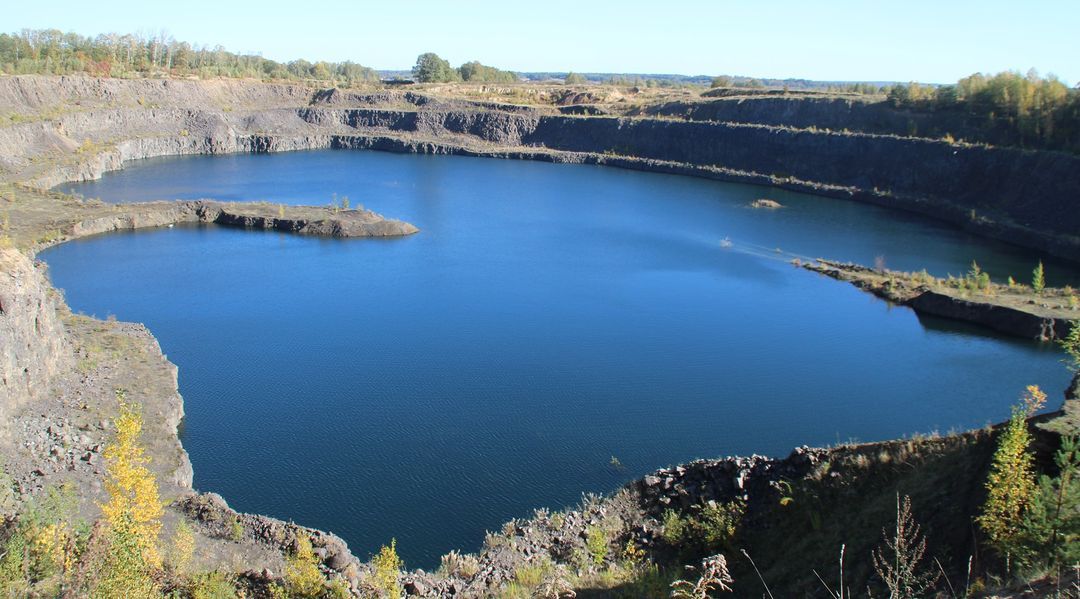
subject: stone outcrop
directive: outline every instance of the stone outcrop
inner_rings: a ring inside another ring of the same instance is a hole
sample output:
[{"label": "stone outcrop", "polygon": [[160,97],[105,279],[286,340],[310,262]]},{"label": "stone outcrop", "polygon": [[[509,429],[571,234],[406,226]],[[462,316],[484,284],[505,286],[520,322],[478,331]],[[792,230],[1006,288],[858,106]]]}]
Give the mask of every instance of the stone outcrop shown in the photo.
[{"label": "stone outcrop", "polygon": [[750,205],[752,208],[767,209],[777,209],[783,206],[777,201],[765,198],[760,198],[752,201]]},{"label": "stone outcrop", "polygon": [[[0,434],[0,454],[3,458],[3,470],[21,497],[36,495],[48,487],[68,483],[77,487],[80,513],[89,519],[97,516],[99,503],[108,500],[102,483],[105,470],[103,448],[113,439],[112,422],[118,406],[117,389],[125,389],[127,399],[140,407],[144,423],[143,444],[163,497],[168,499],[191,490],[192,467],[177,435],[184,416],[183,402],[177,390],[177,367],[165,358],[156,340],[142,324],[98,320],[70,314],[55,290],[42,286],[29,290],[22,305],[40,306],[40,321],[47,324],[48,339],[35,342],[36,352],[27,352],[9,328],[0,332],[0,347],[6,367],[32,376],[30,389],[8,388],[0,406],[5,424]],[[48,364],[63,366],[48,372],[41,367]],[[19,270],[9,267],[0,277]],[[29,264],[29,259],[20,254],[15,257]]]},{"label": "stone outcrop", "polygon": [[201,222],[244,228],[271,229],[305,235],[345,238],[354,237],[389,237],[410,235],[420,231],[414,225],[402,221],[384,218],[370,211],[362,210],[348,210],[334,211],[319,209],[304,209],[312,214],[305,216],[288,215],[290,210],[283,208],[284,215],[268,215],[264,209],[261,214],[249,206],[202,201],[184,204],[185,208],[191,209]]},{"label": "stone outcrop", "polygon": [[[361,581],[360,574],[369,569],[350,552],[346,543],[334,534],[304,527],[265,516],[239,513],[232,509],[221,496],[214,493],[187,494],[174,502],[174,507],[198,525],[203,533],[212,538],[235,542],[248,541],[286,555],[295,551],[297,539],[300,535],[305,535],[311,540],[314,551],[326,572],[344,579],[355,592],[359,593]],[[267,573],[266,582],[274,580],[272,573]],[[260,579],[259,574],[249,573],[249,578]]]},{"label": "stone outcrop", "polygon": [[915,312],[978,324],[999,332],[1028,339],[1049,340],[1061,339],[1066,336],[1071,328],[1071,320],[1038,314],[1013,307],[974,301],[927,289],[906,302]]},{"label": "stone outcrop", "polygon": [[786,459],[776,459],[756,455],[748,457],[732,457],[715,460],[699,460],[657,471],[631,483],[631,487],[640,494],[643,508],[655,517],[668,509],[687,510],[692,506],[715,502],[723,503],[738,499],[744,500],[774,493],[777,481],[801,479],[829,457],[829,450],[802,447],[794,450]]},{"label": "stone outcrop", "polygon": [[994,293],[969,294],[963,290],[949,287],[942,281],[927,282],[908,273],[879,271],[860,265],[819,259],[813,262],[798,263],[801,267],[840,280],[849,282],[857,287],[896,304],[909,306],[918,313],[977,324],[1007,335],[1042,341],[1062,340],[1071,331],[1072,323],[1080,318],[1080,314],[1067,305],[1069,295],[1063,290],[1054,290],[1057,296],[1036,296],[1030,292],[1016,291],[1001,285],[991,284]]},{"label": "stone outcrop", "polygon": [[748,94],[746,90],[723,90],[733,92],[725,97],[700,101],[671,101],[647,107],[641,112],[648,115],[676,117],[690,120],[758,124],[785,127],[827,129],[835,131],[851,131],[887,135],[941,138],[947,135],[968,141],[1001,145],[1017,144],[1015,131],[1005,127],[989,129],[984,116],[972,114],[964,109],[923,111],[895,107],[888,102],[870,96],[856,95],[843,96],[806,93],[786,95],[772,93]]},{"label": "stone outcrop", "polygon": [[1045,202],[1046,197],[1068,197],[1080,188],[1080,157],[1057,153],[954,144],[941,141],[876,134],[829,132],[754,124],[674,121],[670,120],[533,115],[438,110],[392,111],[377,109],[347,109],[332,111],[312,107],[299,112],[304,121],[324,126],[330,123],[364,131],[379,130],[413,133],[427,136],[464,135],[495,146],[523,146],[570,152],[645,159],[701,167],[720,167],[730,173],[764,176],[846,190],[850,196],[859,192],[882,195],[882,202],[963,223],[981,218],[1073,236],[1080,227],[1080,217],[1064,202]]},{"label": "stone outcrop", "polygon": [[44,265],[36,264],[17,250],[0,248],[0,419],[7,423],[12,413],[27,402],[42,398],[50,391],[51,384],[57,375],[70,369],[74,363],[60,316],[64,308],[62,298],[49,284],[43,272]]},{"label": "stone outcrop", "polygon": [[106,214],[59,224],[59,236],[49,241],[46,246],[86,236],[118,231],[166,226],[183,223],[209,223],[233,227],[282,231],[303,235],[343,238],[358,237],[391,237],[412,235],[420,230],[415,225],[395,219],[389,219],[368,210],[336,210],[318,207],[277,206],[268,204],[228,203],[209,200],[153,202],[116,206],[113,211]]},{"label": "stone outcrop", "polygon": [[1074,375],[1070,387],[1066,390],[1064,404],[1058,416],[1041,425],[1044,429],[1064,435],[1080,435],[1080,371]]}]

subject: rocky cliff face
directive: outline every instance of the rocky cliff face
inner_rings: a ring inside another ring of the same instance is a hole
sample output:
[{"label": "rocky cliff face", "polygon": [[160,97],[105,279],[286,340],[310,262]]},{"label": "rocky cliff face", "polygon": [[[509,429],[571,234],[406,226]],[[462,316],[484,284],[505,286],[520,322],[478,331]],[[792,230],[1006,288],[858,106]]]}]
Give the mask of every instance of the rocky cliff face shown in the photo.
[{"label": "rocky cliff face", "polygon": [[104,107],[149,108],[169,106],[191,107],[212,106],[222,109],[256,105],[263,109],[276,106],[295,106],[310,101],[312,92],[310,88],[300,85],[254,83],[240,80],[220,80],[200,81],[152,79],[132,80],[70,76],[54,77],[29,75],[25,76],[4,77],[0,85],[0,105],[19,114],[39,114],[43,112],[75,112]]},{"label": "rocky cliff face", "polygon": [[184,414],[182,401],[177,391],[177,369],[162,354],[156,340],[143,326],[126,323],[105,323],[71,315],[59,292],[50,285],[41,266],[15,248],[0,251],[0,417],[6,425],[0,429],[0,450],[4,458],[4,470],[24,493],[35,493],[50,484],[73,480],[84,491],[85,507],[92,510],[94,500],[101,500],[101,448],[108,438],[107,422],[102,420],[117,388],[127,389],[144,410],[147,448],[166,496],[191,488],[192,469],[176,435]]},{"label": "rocky cliff face", "polygon": [[811,131],[769,126],[604,117],[579,117],[431,110],[418,112],[371,109],[331,110],[312,108],[298,112],[301,119],[320,126],[347,127],[359,133],[391,132],[421,135],[432,139],[462,137],[477,140],[489,148],[533,148],[593,155],[613,163],[621,157],[634,160],[620,165],[648,169],[647,160],[701,168],[736,179],[763,179],[820,193],[825,189],[835,190],[830,195],[873,196],[878,203],[919,211],[968,226],[1010,235],[1015,242],[1033,242],[1032,233],[1047,233],[1058,240],[1043,245],[1080,258],[1080,215],[1066,199],[1080,192],[1080,157],[1054,152],[1033,152],[1014,149],[952,144],[941,141],[891,136]]},{"label": "rocky cliff face", "polygon": [[[55,118],[0,129],[0,174],[47,188],[63,181],[90,179],[130,161],[161,155],[362,147],[398,151],[463,152],[511,158],[585,162],[763,183],[908,209],[1080,260],[1080,213],[1067,201],[1080,191],[1080,155],[951,144],[927,139],[863,133],[837,133],[847,121],[858,131],[900,133],[910,116],[885,107],[848,100],[768,97],[745,100],[721,99],[693,106],[691,118],[707,117],[710,121],[597,117],[545,114],[536,109],[445,101],[414,93],[392,91],[361,93],[246,82],[134,81],[25,77],[0,80],[0,102],[22,110],[56,110]],[[656,109],[661,113],[678,112],[679,106]]]},{"label": "rocky cliff face", "polygon": [[56,117],[0,129],[0,177],[51,186],[65,181],[91,179],[130,160],[166,155],[280,151],[333,147],[363,147],[401,151],[460,152],[496,156],[596,163],[777,185],[824,195],[847,197],[920,212],[1016,242],[1080,260],[1080,215],[1067,200],[1080,193],[1080,156],[960,144],[888,134],[838,132],[848,120],[864,131],[898,133],[907,117],[877,105],[839,100],[760,98],[743,102],[725,98],[693,107],[712,121],[555,115],[527,107],[440,100],[409,92],[390,91],[362,93],[243,82],[127,81],[74,78],[15,77],[0,80],[0,102],[11,102],[18,110],[55,110]]},{"label": "rocky cliff face", "polygon": [[1071,325],[1069,319],[1044,316],[1009,307],[976,302],[933,291],[926,291],[911,299],[908,303],[917,312],[968,322],[972,322],[1003,333],[1029,339],[1048,341],[1061,339],[1068,335]]},{"label": "rocky cliff face", "polygon": [[957,139],[999,145],[1008,145],[1017,143],[1015,131],[1005,127],[989,128],[984,117],[969,114],[962,109],[927,112],[897,108],[887,102],[862,96],[836,97],[797,96],[738,96],[698,102],[675,101],[648,107],[643,112],[648,115],[681,117],[689,120],[757,124],[787,127],[829,129],[836,131],[852,131],[888,135],[941,138],[948,134]]},{"label": "rocky cliff face", "polygon": [[67,342],[60,316],[63,303],[59,295],[49,284],[42,271],[43,266],[36,265],[28,258],[14,249],[0,249],[0,419],[7,422],[14,411],[26,402],[46,396],[55,377],[72,366],[71,348]]}]

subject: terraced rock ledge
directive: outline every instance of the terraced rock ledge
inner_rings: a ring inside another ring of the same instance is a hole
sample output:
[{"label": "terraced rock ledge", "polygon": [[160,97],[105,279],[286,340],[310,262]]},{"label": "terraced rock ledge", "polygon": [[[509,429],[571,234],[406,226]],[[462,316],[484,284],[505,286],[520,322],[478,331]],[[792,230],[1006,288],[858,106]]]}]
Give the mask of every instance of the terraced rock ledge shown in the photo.
[{"label": "terraced rock ledge", "polygon": [[1061,339],[1068,335],[1073,321],[1080,320],[1080,312],[1076,292],[1070,289],[1045,289],[1037,293],[1029,287],[1021,285],[1003,285],[986,280],[982,284],[969,278],[961,279],[937,279],[925,273],[911,273],[871,268],[861,265],[819,259],[799,264],[804,268],[853,285],[896,304],[909,306],[919,313],[973,323],[1009,335],[1043,341],[1051,341]]},{"label": "terraced rock ledge", "polygon": [[[901,134],[914,115],[879,105],[869,114],[853,99],[740,97],[698,101],[673,113],[662,105],[641,105],[637,97],[595,98],[594,110],[568,111],[564,105],[477,101],[434,87],[405,92],[391,89],[334,90],[246,81],[119,80],[84,77],[13,76],[0,78],[0,106],[16,117],[9,126],[0,126],[0,180],[22,181],[44,189],[68,181],[94,179],[130,160],[173,155],[272,152],[324,148],[453,154],[596,164],[776,186],[814,194],[863,201],[924,214],[984,234],[1080,261],[1080,214],[1065,201],[1047,202],[1045,198],[1071,198],[1080,188],[1080,157],[1059,152],[1035,151]],[[560,87],[544,92],[574,102],[592,97]],[[826,128],[843,122],[843,130]]]}]

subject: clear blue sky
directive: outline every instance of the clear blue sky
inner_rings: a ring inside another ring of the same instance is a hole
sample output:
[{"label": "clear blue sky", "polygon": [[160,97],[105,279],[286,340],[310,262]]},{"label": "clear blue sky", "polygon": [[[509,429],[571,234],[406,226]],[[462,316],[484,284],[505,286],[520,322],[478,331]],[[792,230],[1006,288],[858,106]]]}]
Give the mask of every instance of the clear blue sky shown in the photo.
[{"label": "clear blue sky", "polygon": [[1080,79],[1080,0],[889,0],[818,0],[726,0],[592,2],[588,0],[492,1],[413,0],[372,2],[340,0],[299,1],[191,0],[176,2],[117,0],[12,2],[4,8],[1,29],[54,28],[85,34],[166,30],[179,40],[223,46],[231,50],[260,52],[269,59],[351,60],[380,69],[410,68],[419,52],[434,51],[456,65],[472,59],[510,70],[708,74],[729,74],[779,78],[796,77],[824,80],[881,80],[950,82],[976,71],[1037,68],[1041,73],[1053,72],[1072,85]]}]

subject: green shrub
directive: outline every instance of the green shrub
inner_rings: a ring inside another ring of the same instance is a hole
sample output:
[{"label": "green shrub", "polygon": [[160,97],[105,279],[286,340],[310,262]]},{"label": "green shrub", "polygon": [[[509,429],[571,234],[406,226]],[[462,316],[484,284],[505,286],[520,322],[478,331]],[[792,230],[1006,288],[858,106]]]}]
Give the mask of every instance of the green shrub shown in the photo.
[{"label": "green shrub", "polygon": [[608,539],[606,533],[599,527],[593,526],[586,529],[586,548],[593,564],[598,566],[603,564],[607,557],[609,552]]},{"label": "green shrub", "polygon": [[737,501],[723,504],[712,503],[703,508],[700,517],[701,526],[705,543],[711,550],[728,546],[737,533],[739,525],[745,512],[744,503]]},{"label": "green shrub", "polygon": [[1075,320],[1070,323],[1071,327],[1069,334],[1063,339],[1059,340],[1059,343],[1068,355],[1066,363],[1073,372],[1080,372],[1080,320]]},{"label": "green shrub", "polygon": [[242,523],[239,518],[235,518],[231,523],[229,529],[229,537],[234,542],[238,542],[242,541],[244,534],[244,528]]},{"label": "green shrub", "polygon": [[227,574],[219,572],[210,572],[196,575],[192,579],[189,589],[191,599],[236,599],[238,596],[235,585],[235,580]]},{"label": "green shrub", "polygon": [[745,511],[745,503],[737,500],[726,503],[711,502],[703,506],[694,506],[690,514],[682,515],[671,509],[665,511],[662,517],[663,532],[661,537],[672,547],[694,551],[706,551],[713,552],[723,549],[730,549],[731,543],[737,534]]},{"label": "green shrub", "polygon": [[91,597],[95,599],[113,599],[120,597],[135,599],[148,599],[161,597],[161,592],[152,574],[153,568],[146,554],[141,529],[130,515],[122,514],[116,520],[112,521],[106,535],[107,549],[103,562],[97,574],[98,578],[92,585]]},{"label": "green shrub", "polygon": [[0,595],[8,597],[28,596],[31,583],[26,561],[23,557],[28,554],[28,546],[25,536],[16,529],[2,546],[0,560]]},{"label": "green shrub", "polygon": [[447,554],[442,556],[438,574],[444,577],[457,577],[467,580],[472,578],[479,570],[479,563],[477,557],[471,554],[463,554],[453,550]]},{"label": "green shrub", "polygon": [[296,541],[296,549],[294,553],[287,557],[284,581],[284,587],[278,587],[288,597],[295,599],[317,598],[324,596],[326,589],[325,580],[319,568],[319,560],[315,554],[309,537],[305,534],[298,534]]},{"label": "green shrub", "polygon": [[553,564],[549,561],[544,560],[534,564],[519,566],[515,571],[515,582],[526,589],[532,590],[539,586],[553,569]]}]

